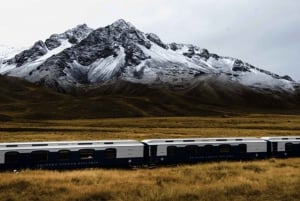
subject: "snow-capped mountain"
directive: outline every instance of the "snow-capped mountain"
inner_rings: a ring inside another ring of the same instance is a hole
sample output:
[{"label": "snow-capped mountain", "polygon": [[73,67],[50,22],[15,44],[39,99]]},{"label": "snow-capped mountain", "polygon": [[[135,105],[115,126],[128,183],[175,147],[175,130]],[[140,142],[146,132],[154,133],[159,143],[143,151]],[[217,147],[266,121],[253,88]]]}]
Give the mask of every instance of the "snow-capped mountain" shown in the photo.
[{"label": "snow-capped mountain", "polygon": [[298,88],[298,83],[294,81],[288,76],[280,76],[253,66],[238,59],[229,57],[225,57],[210,53],[207,49],[201,48],[193,45],[172,43],[170,44],[163,43],[157,35],[150,33],[144,33],[131,24],[123,20],[119,20],[110,25],[94,30],[84,25],[80,25],[61,34],[55,34],[45,41],[38,41],[29,49],[25,50],[9,59],[6,57],[0,66],[0,74],[4,75],[24,78],[29,81],[64,91],[76,87],[89,87],[101,86],[119,81],[123,81],[154,86],[166,85],[176,89],[184,89],[206,80],[215,80],[226,83],[237,83],[250,88],[261,91],[286,91],[291,92]]}]

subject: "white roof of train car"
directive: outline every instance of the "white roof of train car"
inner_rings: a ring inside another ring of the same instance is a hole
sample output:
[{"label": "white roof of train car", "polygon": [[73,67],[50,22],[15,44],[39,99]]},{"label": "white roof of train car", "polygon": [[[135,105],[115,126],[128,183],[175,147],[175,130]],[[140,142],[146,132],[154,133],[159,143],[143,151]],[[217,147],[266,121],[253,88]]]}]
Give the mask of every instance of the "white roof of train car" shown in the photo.
[{"label": "white roof of train car", "polygon": [[267,140],[271,139],[275,139],[288,140],[300,140],[300,136],[278,136],[274,137],[262,137],[262,139],[269,139]]},{"label": "white roof of train car", "polygon": [[237,143],[256,142],[265,142],[265,140],[259,138],[251,137],[243,137],[239,138],[192,138],[172,139],[148,139],[141,141],[150,145],[156,145],[161,144],[159,145],[166,144],[200,144],[211,143],[216,144],[216,143],[220,144],[225,143]]},{"label": "white roof of train car", "polygon": [[41,149],[54,148],[52,149],[60,148],[62,149],[74,147],[81,147],[85,148],[98,147],[109,147],[130,146],[141,146],[143,145],[139,142],[135,140],[104,140],[102,141],[62,141],[42,142],[24,142],[4,143],[0,143],[0,150],[5,150],[12,149],[16,150],[17,149],[27,149],[25,148],[32,149]]},{"label": "white roof of train car", "polygon": [[300,136],[279,136],[277,137],[262,137],[262,139],[267,140],[273,142],[300,142]]},{"label": "white roof of train car", "polygon": [[114,146],[116,145],[109,144],[111,145],[87,145],[83,146],[79,145],[75,146],[73,145],[63,146],[58,146],[32,147],[10,147],[0,148],[0,151],[14,151],[29,150],[34,151],[43,150],[48,151],[55,150],[53,151],[62,150],[75,150],[88,149],[101,150],[107,148],[115,148],[117,149],[123,147],[143,147],[143,145],[141,144],[129,144]]}]

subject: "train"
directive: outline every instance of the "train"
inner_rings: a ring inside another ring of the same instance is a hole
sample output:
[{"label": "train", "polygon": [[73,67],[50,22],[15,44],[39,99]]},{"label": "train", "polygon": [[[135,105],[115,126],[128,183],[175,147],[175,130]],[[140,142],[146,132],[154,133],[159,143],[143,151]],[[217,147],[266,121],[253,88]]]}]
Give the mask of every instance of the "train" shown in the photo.
[{"label": "train", "polygon": [[261,159],[275,157],[300,157],[300,136],[285,136],[283,137],[263,137],[259,138],[253,137],[208,138],[193,138],[171,139],[147,139],[139,141],[135,140],[112,140],[90,141],[63,141],[41,142],[0,143],[0,171],[27,169],[62,169],[95,168],[100,167],[107,168],[148,167],[177,164],[194,163],[208,161],[231,160],[244,160]]}]

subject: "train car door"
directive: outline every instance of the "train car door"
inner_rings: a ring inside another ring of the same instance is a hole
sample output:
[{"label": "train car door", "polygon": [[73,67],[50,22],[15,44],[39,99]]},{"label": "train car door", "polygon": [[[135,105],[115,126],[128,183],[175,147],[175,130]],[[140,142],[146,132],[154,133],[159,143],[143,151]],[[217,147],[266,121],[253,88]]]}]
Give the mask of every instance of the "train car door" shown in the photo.
[{"label": "train car door", "polygon": [[149,159],[150,164],[156,164],[157,160],[156,161],[157,157],[157,145],[151,145],[150,148],[150,161]]},{"label": "train car door", "polygon": [[272,150],[273,156],[277,156],[278,152],[277,154],[278,150],[278,142],[272,142]]}]

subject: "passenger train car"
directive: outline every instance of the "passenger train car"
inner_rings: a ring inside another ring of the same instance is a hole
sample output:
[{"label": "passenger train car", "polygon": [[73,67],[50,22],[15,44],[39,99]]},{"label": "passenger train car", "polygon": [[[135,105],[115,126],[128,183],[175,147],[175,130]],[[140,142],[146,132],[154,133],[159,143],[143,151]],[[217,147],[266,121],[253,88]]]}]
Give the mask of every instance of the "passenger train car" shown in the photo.
[{"label": "passenger train car", "polygon": [[146,154],[144,155],[149,155],[148,162],[156,164],[171,164],[185,162],[194,162],[212,160],[225,160],[242,159],[263,158],[267,157],[267,144],[265,140],[257,138],[192,138],[188,139],[152,139],[141,141],[145,144]]},{"label": "passenger train car", "polygon": [[137,141],[133,140],[115,140],[111,141],[68,141],[56,142],[14,143],[0,143],[0,169],[38,168],[53,169],[83,168],[84,167],[124,167],[134,165],[142,165],[144,161],[143,153],[144,145]]},{"label": "passenger train car", "polygon": [[299,136],[297,136],[292,137],[263,137],[261,138],[267,141],[268,149],[269,156],[278,157],[291,157],[300,156],[300,138]]},{"label": "passenger train car", "polygon": [[149,165],[147,166],[186,163],[214,160],[233,160],[260,159],[270,157],[300,157],[300,135],[293,137],[272,137],[254,138],[250,137],[244,138],[195,138],[173,139],[147,139],[140,142],[135,140],[88,141],[69,141],[45,142],[0,143],[0,170],[11,170],[29,168],[36,169],[68,169],[98,167],[127,167]]}]

